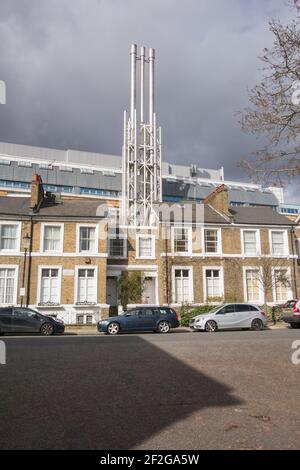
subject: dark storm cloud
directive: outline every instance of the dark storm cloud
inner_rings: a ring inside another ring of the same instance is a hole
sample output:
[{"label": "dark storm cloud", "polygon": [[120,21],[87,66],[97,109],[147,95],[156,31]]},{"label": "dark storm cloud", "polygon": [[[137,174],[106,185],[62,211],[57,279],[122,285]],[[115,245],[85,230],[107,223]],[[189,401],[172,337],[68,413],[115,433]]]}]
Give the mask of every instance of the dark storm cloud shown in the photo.
[{"label": "dark storm cloud", "polygon": [[94,151],[120,154],[122,142],[122,113],[129,103],[129,47],[132,42],[156,48],[157,56],[157,108],[159,121],[163,128],[163,156],[165,160],[183,163],[195,162],[201,166],[216,167],[224,166],[226,178],[245,178],[237,164],[241,157],[250,153],[257,144],[256,139],[242,134],[238,125],[235,112],[247,104],[247,87],[253,85],[260,77],[258,57],[263,47],[271,45],[272,38],[267,27],[268,18],[275,17],[286,20],[294,13],[287,8],[285,0],[184,0],[42,0],[0,0],[0,78],[7,83],[7,105],[0,108],[0,140],[26,144]]}]

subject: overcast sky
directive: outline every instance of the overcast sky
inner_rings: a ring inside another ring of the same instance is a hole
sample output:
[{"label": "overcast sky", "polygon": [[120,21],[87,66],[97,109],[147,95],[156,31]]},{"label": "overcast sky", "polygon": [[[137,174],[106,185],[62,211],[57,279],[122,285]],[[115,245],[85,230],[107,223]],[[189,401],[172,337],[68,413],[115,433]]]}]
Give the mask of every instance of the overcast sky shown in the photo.
[{"label": "overcast sky", "polygon": [[[264,47],[272,45],[272,36],[268,29],[268,20],[273,17],[287,22],[294,14],[286,5],[286,0],[0,0],[0,78],[7,83],[7,104],[0,107],[0,141],[67,149],[68,148],[121,155],[123,110],[129,107],[129,52],[131,43],[156,48],[156,106],[159,123],[163,131],[163,160],[185,164],[196,163],[201,167],[218,168],[224,165],[226,179],[246,179],[245,175],[238,165],[239,160],[257,148],[257,138],[241,133],[235,112],[247,105],[247,89],[256,83],[260,77],[258,56]],[[296,185],[288,194],[289,201],[296,201]]]}]

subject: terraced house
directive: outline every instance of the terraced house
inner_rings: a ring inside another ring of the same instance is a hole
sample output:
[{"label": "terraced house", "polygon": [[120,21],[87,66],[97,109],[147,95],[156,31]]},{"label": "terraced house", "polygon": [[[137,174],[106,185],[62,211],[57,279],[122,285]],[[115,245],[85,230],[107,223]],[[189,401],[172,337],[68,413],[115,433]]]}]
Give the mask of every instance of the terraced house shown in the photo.
[{"label": "terraced house", "polygon": [[[229,206],[227,185],[220,185],[208,195],[202,203],[190,202],[186,204],[162,204],[158,206],[157,222],[153,226],[132,230],[121,226],[115,231],[110,231],[110,217],[118,212],[117,201],[82,198],[60,197],[45,191],[40,177],[35,175],[31,188],[31,193],[20,196],[4,194],[0,198],[0,305],[27,305],[49,315],[58,316],[68,323],[92,323],[115,312],[118,304],[118,280],[123,272],[136,271],[142,273],[143,287],[140,304],[167,304],[180,307],[183,303],[199,304],[224,300],[245,301],[262,304],[266,301],[271,304],[278,303],[299,295],[299,281],[297,269],[295,222],[278,213],[270,207],[255,207]],[[178,218],[173,215],[178,210],[184,216]]]}]

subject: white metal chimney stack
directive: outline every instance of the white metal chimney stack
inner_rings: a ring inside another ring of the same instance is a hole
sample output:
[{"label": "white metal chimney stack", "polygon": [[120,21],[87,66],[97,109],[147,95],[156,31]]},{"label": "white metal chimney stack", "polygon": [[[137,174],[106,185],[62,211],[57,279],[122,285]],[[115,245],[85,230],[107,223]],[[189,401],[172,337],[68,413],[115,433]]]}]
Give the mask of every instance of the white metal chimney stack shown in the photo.
[{"label": "white metal chimney stack", "polygon": [[[148,226],[152,224],[152,217],[154,213],[153,205],[161,201],[162,194],[161,173],[161,129],[156,127],[155,101],[154,72],[155,58],[155,49],[149,48],[148,57],[144,45],[140,49],[140,56],[137,55],[137,47],[134,43],[131,47],[131,74],[130,87],[131,91],[130,104],[130,116],[124,111],[123,169],[122,204],[122,220],[126,225],[143,226]],[[140,87],[137,86],[137,70],[136,63],[140,60]],[[145,95],[148,90],[148,122],[145,122],[146,111],[145,107],[146,103]],[[137,92],[138,87],[140,91],[139,102],[139,115],[137,115]],[[148,82],[145,72],[148,65]]]}]

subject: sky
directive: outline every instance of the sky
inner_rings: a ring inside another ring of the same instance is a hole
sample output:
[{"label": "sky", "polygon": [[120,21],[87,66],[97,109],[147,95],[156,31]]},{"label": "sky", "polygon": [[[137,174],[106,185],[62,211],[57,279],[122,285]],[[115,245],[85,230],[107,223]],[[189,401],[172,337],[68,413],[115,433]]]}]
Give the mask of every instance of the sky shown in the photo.
[{"label": "sky", "polygon": [[[259,56],[264,48],[272,46],[272,36],[268,29],[268,22],[272,17],[288,23],[295,13],[286,5],[288,0],[56,0],[0,0],[0,80],[5,80],[7,91],[7,104],[0,107],[0,141],[65,149],[75,149],[120,155],[123,135],[123,109],[129,109],[130,43],[156,48],[156,109],[158,122],[162,126],[163,160],[185,164],[195,163],[204,168],[224,168],[226,180],[248,180],[247,176],[239,165],[240,160],[259,148],[257,137],[241,132],[236,113],[248,105],[248,91],[261,77]],[[295,183],[287,188],[286,199],[290,202],[297,202],[298,187]]]}]

